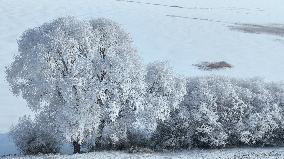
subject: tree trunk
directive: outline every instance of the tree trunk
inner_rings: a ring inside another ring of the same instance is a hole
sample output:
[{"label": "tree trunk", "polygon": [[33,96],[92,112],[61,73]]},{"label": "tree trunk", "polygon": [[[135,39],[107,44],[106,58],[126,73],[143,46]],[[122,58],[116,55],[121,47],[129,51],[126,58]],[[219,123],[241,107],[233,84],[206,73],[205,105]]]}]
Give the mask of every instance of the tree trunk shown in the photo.
[{"label": "tree trunk", "polygon": [[99,150],[102,149],[102,140],[103,130],[105,126],[105,122],[107,122],[103,119],[102,121],[101,119],[101,122],[98,128],[98,135],[96,139],[95,145],[95,149]]},{"label": "tree trunk", "polygon": [[79,142],[75,141],[73,143],[74,153],[73,151],[74,154],[79,153],[81,153],[81,144],[80,146]]}]

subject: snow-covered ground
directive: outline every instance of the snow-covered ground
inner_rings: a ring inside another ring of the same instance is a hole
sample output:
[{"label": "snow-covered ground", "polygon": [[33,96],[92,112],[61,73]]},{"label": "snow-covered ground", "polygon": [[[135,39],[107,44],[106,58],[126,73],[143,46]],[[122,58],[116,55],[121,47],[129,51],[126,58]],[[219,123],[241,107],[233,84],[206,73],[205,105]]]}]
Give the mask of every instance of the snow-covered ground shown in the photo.
[{"label": "snow-covered ground", "polygon": [[133,154],[122,152],[108,152],[110,151],[103,152],[99,152],[89,153],[77,155],[54,155],[32,156],[26,156],[20,157],[14,156],[4,157],[0,159],[284,159],[284,148],[274,149],[264,149],[258,148],[256,149],[232,149],[210,150],[192,150],[183,152],[153,153],[133,153]]},{"label": "snow-covered ground", "polygon": [[[284,80],[284,74],[282,73],[284,69],[284,38],[282,34],[261,34],[261,32],[254,34],[245,33],[229,29],[236,24],[257,24],[261,25],[280,24],[284,24],[284,0],[278,0],[190,0],[78,0],[74,1],[66,0],[0,0],[0,133],[6,133],[11,125],[17,121],[18,117],[29,112],[25,102],[20,98],[13,96],[5,79],[5,68],[12,60],[17,51],[17,40],[24,30],[29,28],[38,26],[45,22],[58,17],[71,15],[86,19],[101,17],[111,18],[119,23],[128,31],[132,34],[135,44],[146,63],[156,60],[169,60],[176,71],[187,76],[193,76],[211,74],[218,74],[236,77],[253,77],[257,76],[274,81],[280,81]],[[209,72],[198,70],[192,65],[204,61],[225,61],[233,65],[233,69]],[[3,139],[0,143],[0,154],[8,154],[9,150],[3,153]],[[8,139],[4,140],[8,143]]]},{"label": "snow-covered ground", "polygon": [[16,147],[8,136],[7,134],[0,134],[0,156],[7,154],[14,154],[19,152],[17,150]]}]

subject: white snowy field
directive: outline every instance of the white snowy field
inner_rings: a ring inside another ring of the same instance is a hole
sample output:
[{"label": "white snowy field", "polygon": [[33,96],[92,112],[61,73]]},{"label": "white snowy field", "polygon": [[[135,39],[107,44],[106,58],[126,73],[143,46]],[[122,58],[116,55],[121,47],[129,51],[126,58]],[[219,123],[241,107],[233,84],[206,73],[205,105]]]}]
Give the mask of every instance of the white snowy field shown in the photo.
[{"label": "white snowy field", "polygon": [[82,154],[70,155],[54,155],[32,156],[9,156],[0,158],[3,159],[284,159],[284,148],[272,149],[256,148],[254,149],[250,148],[248,149],[232,149],[210,150],[192,150],[181,152],[177,152],[155,153],[134,153],[118,152],[112,151],[98,152]]},{"label": "white snowy field", "polygon": [[[168,60],[176,71],[187,76],[193,76],[213,74],[244,78],[255,77],[261,77],[271,81],[284,81],[284,39],[283,34],[269,34],[261,33],[255,34],[245,33],[235,30],[229,29],[236,24],[279,25],[284,24],[284,0],[278,0],[172,0],[76,0],[72,1],[66,0],[0,0],[0,133],[7,133],[11,125],[17,122],[18,117],[31,112],[26,106],[26,102],[19,97],[13,96],[5,79],[5,66],[12,62],[13,58],[17,53],[17,40],[26,29],[38,26],[57,17],[66,16],[76,16],[83,19],[103,17],[112,19],[122,25],[132,36],[135,44],[140,54],[146,63],[156,60]],[[231,69],[208,72],[197,69],[192,65],[204,61],[226,61],[235,66]],[[0,155],[16,152],[11,143],[7,138],[1,137],[0,142]]]}]

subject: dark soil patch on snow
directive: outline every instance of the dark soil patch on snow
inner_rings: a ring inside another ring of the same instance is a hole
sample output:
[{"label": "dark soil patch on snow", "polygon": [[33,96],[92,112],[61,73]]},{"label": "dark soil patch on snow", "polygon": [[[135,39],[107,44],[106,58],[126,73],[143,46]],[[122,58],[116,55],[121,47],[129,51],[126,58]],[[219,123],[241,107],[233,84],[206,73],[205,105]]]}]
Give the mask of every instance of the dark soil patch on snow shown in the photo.
[{"label": "dark soil patch on snow", "polygon": [[231,30],[235,30],[247,33],[262,34],[268,34],[278,36],[284,37],[284,25],[282,24],[263,25],[250,24],[237,24],[233,26],[229,26],[229,27]]},{"label": "dark soil patch on snow", "polygon": [[198,64],[195,64],[192,66],[196,66],[198,69],[206,71],[218,70],[223,69],[230,68],[234,67],[232,65],[224,61],[219,61],[221,62],[202,62]]}]

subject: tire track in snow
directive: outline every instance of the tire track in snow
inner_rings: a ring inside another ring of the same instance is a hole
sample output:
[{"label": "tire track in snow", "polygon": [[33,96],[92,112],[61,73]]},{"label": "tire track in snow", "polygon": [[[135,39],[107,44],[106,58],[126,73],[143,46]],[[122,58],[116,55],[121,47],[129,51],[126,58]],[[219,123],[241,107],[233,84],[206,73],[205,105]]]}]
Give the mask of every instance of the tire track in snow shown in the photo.
[{"label": "tire track in snow", "polygon": [[227,25],[234,25],[237,23],[226,22],[228,21],[217,20],[205,18],[190,17],[186,16],[172,15],[166,15],[167,17],[176,18],[188,19],[190,20],[203,21],[215,23],[219,23]]},{"label": "tire track in snow", "polygon": [[[246,8],[230,7],[208,8],[210,7],[186,7],[178,5],[172,5],[157,3],[145,2],[134,0],[114,0],[120,2],[132,3],[148,5],[165,7],[172,8],[184,9],[191,10],[208,10],[206,11],[220,10],[235,11],[238,15],[239,13],[250,14],[249,11],[256,11],[263,12],[264,10],[260,8],[250,9]],[[168,14],[167,17],[176,18],[191,19],[189,20],[205,21],[215,23],[220,23],[224,25],[236,25],[237,23],[230,22],[221,20],[217,20],[205,18],[192,17],[175,15]]]},{"label": "tire track in snow", "polygon": [[124,2],[131,3],[142,4],[155,6],[159,6],[171,8],[185,9],[190,10],[206,10],[210,11],[215,10],[220,10],[237,11],[258,11],[260,12],[265,11],[263,9],[259,8],[251,9],[245,8],[229,7],[210,8],[208,7],[186,7],[178,5],[172,5],[157,3],[145,2],[130,0],[117,0],[115,1]]}]

